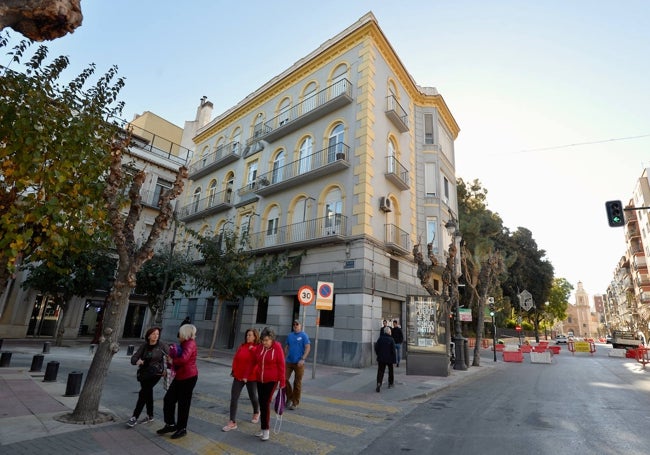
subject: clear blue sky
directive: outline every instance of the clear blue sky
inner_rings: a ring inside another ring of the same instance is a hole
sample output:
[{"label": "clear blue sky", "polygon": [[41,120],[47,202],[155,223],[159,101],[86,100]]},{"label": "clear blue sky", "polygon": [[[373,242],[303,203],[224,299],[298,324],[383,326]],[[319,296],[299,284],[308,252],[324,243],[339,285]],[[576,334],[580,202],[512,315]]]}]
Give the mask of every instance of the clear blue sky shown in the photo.
[{"label": "clear blue sky", "polygon": [[575,286],[581,280],[589,295],[604,293],[625,250],[624,231],[607,226],[604,202],[612,198],[628,201],[645,166],[650,164],[650,92],[649,85],[650,2],[639,0],[617,2],[596,0],[499,1],[470,0],[382,1],[259,1],[237,2],[215,0],[169,1],[134,0],[82,1],[83,25],[74,33],[48,44],[53,55],[68,54],[74,66],[71,76],[93,61],[102,73],[115,63],[127,84],[120,97],[126,103],[125,120],[148,109],[180,126],[194,117],[199,100],[204,94],[215,105],[214,115],[222,112],[371,10],[409,72],[420,85],[437,87],[462,129],[456,143],[457,175],[466,180],[479,179],[488,191],[488,207],[501,215],[508,228],[527,227],[554,266],[556,276],[565,278]]}]

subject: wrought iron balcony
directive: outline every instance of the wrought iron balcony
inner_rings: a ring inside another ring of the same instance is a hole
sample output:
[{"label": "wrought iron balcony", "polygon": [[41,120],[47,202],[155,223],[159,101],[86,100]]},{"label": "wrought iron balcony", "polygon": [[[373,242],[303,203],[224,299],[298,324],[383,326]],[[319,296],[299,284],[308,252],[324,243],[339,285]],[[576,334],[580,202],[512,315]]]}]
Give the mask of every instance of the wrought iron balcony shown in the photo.
[{"label": "wrought iron balcony", "polygon": [[205,198],[195,200],[191,203],[181,208],[178,213],[179,219],[183,221],[191,221],[199,218],[226,210],[232,207],[232,190],[229,188],[223,191],[214,193]]},{"label": "wrought iron balcony", "polygon": [[394,95],[390,95],[386,97],[386,109],[385,113],[399,131],[403,133],[409,130],[409,123],[408,116],[406,112],[402,107],[397,100]]},{"label": "wrought iron balcony", "polygon": [[352,84],[346,79],[342,79],[306,99],[300,103],[281,113],[277,116],[264,123],[265,128],[260,130],[260,135],[253,140],[259,140],[263,139],[269,142],[274,141],[329,113],[334,111],[345,105],[349,104],[353,101],[352,94]]},{"label": "wrought iron balcony", "polygon": [[313,154],[287,164],[276,168],[269,172],[257,176],[256,180],[252,185],[250,184],[240,190],[248,190],[264,196],[310,181],[318,177],[340,171],[340,170],[349,168],[350,164],[348,159],[350,151],[349,146],[340,142],[319,151]]},{"label": "wrought iron balcony", "polygon": [[242,149],[241,143],[237,142],[231,142],[231,143],[219,146],[212,152],[199,158],[199,159],[190,165],[188,171],[190,179],[195,180],[211,172],[237,160],[241,157]]},{"label": "wrought iron balcony", "polygon": [[410,237],[408,233],[400,228],[393,224],[385,224],[385,244],[387,248],[397,254],[403,255],[411,253]]},{"label": "wrought iron balcony", "polygon": [[332,215],[283,226],[272,229],[249,234],[249,248],[253,250],[260,250],[260,252],[271,252],[284,250],[288,248],[300,248],[312,245],[321,245],[325,242],[338,243],[344,242],[349,235],[347,219],[344,215],[338,214],[332,214]]},{"label": "wrought iron balcony", "polygon": [[401,190],[405,190],[409,189],[410,185],[409,176],[409,171],[393,156],[387,156],[386,159],[387,166],[386,169],[385,177],[394,184]]}]

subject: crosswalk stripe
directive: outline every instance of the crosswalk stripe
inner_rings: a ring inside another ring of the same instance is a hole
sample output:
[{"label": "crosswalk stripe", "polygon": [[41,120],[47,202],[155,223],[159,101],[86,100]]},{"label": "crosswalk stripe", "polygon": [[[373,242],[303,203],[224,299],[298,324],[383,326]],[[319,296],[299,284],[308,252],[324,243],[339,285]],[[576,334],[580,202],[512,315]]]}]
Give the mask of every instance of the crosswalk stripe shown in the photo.
[{"label": "crosswalk stripe", "polygon": [[165,439],[165,441],[190,451],[198,455],[254,455],[254,453],[249,452],[219,441],[211,439],[190,431],[187,437],[178,439]]},{"label": "crosswalk stripe", "polygon": [[383,413],[389,413],[391,414],[400,412],[402,410],[398,407],[392,406],[373,403],[365,401],[346,400],[328,397],[315,397],[311,396],[310,398],[316,400],[325,402],[341,406],[359,407]]}]

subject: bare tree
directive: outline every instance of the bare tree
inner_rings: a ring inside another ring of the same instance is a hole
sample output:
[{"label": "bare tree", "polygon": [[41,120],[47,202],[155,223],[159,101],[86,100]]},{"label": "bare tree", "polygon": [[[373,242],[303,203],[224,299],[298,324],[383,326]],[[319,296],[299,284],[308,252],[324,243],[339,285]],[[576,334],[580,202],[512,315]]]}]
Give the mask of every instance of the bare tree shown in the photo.
[{"label": "bare tree", "polygon": [[136,274],[153,255],[155,246],[162,232],[172,220],[173,212],[171,201],[181,194],[187,174],[187,169],[183,166],[179,170],[172,188],[164,193],[160,199],[160,211],[154,222],[148,237],[142,246],[138,247],[135,240],[134,229],[142,211],[140,191],[145,178],[145,171],[139,171],[134,177],[129,190],[130,207],[127,215],[123,215],[123,200],[120,196],[125,177],[122,165],[122,153],[128,146],[131,138],[122,138],[114,143],[112,149],[112,162],[104,194],[107,207],[109,222],[112,227],[114,244],[118,258],[118,262],[114,284],[108,296],[99,343],[78,401],[73,413],[62,416],[63,421],[78,423],[99,423],[112,418],[99,412],[99,405],[104,383],[112,358],[119,350],[118,337],[122,330],[131,292],[136,286]]}]

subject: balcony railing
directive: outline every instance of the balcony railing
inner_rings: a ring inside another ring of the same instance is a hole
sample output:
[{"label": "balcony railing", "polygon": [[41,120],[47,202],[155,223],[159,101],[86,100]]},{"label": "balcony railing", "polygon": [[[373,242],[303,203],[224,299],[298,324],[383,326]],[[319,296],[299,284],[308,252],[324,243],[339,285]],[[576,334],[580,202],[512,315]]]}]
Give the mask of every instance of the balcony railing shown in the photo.
[{"label": "balcony railing", "polygon": [[385,241],[386,247],[399,254],[407,254],[411,253],[410,237],[408,233],[402,229],[393,224],[385,224]]},{"label": "balcony railing", "polygon": [[228,144],[218,146],[216,150],[199,158],[193,163],[189,167],[188,171],[190,179],[197,179],[217,169],[237,160],[241,157],[242,147],[239,142],[232,142]]},{"label": "balcony railing", "polygon": [[190,159],[192,155],[192,151],[153,133],[131,124],[127,126],[131,129],[132,133],[131,140],[131,146],[138,148],[151,154],[169,161],[178,166],[185,165]]},{"label": "balcony railing", "polygon": [[346,79],[342,79],[309,97],[300,103],[283,112],[277,116],[264,123],[265,128],[260,130],[258,137],[253,140],[259,140],[263,139],[269,142],[274,141],[323,116],[343,106],[352,102],[352,84]]},{"label": "balcony railing", "polygon": [[214,193],[203,199],[196,199],[189,204],[181,208],[178,213],[179,218],[183,221],[189,221],[226,210],[232,207],[232,190],[229,188],[223,191]]},{"label": "balcony railing", "polygon": [[276,168],[269,172],[257,176],[255,182],[247,184],[237,192],[241,195],[250,192],[265,196],[303,183],[314,179],[323,175],[327,175],[350,167],[349,159],[350,148],[345,143],[339,142],[319,151],[287,164]]},{"label": "balcony railing", "polygon": [[406,112],[402,107],[397,100],[394,95],[389,95],[386,99],[386,109],[385,113],[395,126],[400,132],[405,132],[409,130],[409,125],[408,116]]},{"label": "balcony railing", "polygon": [[344,215],[338,214],[331,214],[333,215],[283,226],[273,229],[249,234],[249,247],[253,250],[281,250],[291,246],[300,247],[312,244],[321,244],[325,241],[330,241],[335,243],[344,241],[349,236],[347,219]]},{"label": "balcony railing", "polygon": [[393,156],[386,156],[386,170],[385,177],[390,181],[396,185],[399,189],[403,190],[407,190],[410,186],[409,175],[409,171]]}]

